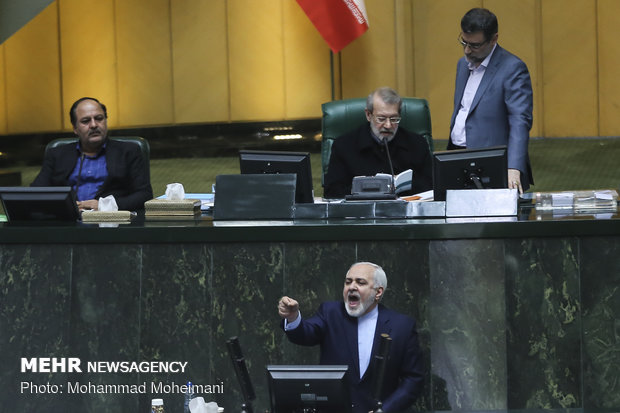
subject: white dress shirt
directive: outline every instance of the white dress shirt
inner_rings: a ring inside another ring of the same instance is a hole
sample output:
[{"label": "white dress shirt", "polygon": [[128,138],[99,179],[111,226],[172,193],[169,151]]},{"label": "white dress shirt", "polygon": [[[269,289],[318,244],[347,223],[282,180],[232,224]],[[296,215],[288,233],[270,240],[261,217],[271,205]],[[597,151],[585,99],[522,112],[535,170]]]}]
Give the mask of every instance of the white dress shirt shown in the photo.
[{"label": "white dress shirt", "polygon": [[[360,379],[361,379],[369,366],[375,334],[377,319],[378,321],[378,306],[374,306],[376,307],[368,313],[358,318],[358,349],[359,361]],[[285,318],[284,321],[284,330],[287,331],[292,330],[298,327],[301,321],[301,314],[300,311],[295,321],[289,323]]]},{"label": "white dress shirt", "polygon": [[461,105],[456,117],[454,125],[451,134],[451,140],[454,145],[466,147],[466,131],[465,129],[467,117],[478,88],[494,51],[497,46],[497,43],[491,52],[477,68],[470,61],[468,65],[470,73],[461,101]]},{"label": "white dress shirt", "polygon": [[358,318],[358,348],[359,360],[360,380],[368,368],[371,356],[375,333],[378,316],[378,306],[374,306],[376,307],[368,313]]}]

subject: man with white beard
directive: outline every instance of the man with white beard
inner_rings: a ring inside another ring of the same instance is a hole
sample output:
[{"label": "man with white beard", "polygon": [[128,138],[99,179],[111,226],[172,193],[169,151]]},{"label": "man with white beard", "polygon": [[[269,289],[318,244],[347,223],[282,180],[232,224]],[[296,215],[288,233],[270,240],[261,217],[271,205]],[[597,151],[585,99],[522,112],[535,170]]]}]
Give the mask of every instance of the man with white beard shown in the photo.
[{"label": "man with white beard", "polygon": [[382,334],[388,334],[391,340],[380,399],[384,412],[401,412],[411,406],[422,389],[424,377],[422,357],[417,338],[416,323],[414,319],[387,308],[379,303],[387,287],[387,278],[381,266],[368,262],[359,262],[352,265],[345,276],[343,292],[343,302],[326,302],[321,304],[315,315],[306,319],[301,317],[298,301],[286,296],[281,298],[278,305],[278,311],[282,320],[282,326],[289,340],[296,344],[311,346],[319,344],[321,348],[320,363],[326,365],[349,365],[348,377],[354,413],[366,413],[374,410],[376,406],[372,391],[375,357],[378,351]]}]

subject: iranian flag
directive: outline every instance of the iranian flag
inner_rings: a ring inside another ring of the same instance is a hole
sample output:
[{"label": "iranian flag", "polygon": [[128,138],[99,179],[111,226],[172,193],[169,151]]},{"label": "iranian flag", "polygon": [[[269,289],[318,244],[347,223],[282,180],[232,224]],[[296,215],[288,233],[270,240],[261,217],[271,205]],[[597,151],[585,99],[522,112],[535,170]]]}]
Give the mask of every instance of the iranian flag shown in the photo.
[{"label": "iranian flag", "polygon": [[368,21],[365,7],[364,0],[297,0],[297,2],[302,8],[334,53],[338,52],[358,37],[362,35],[368,28]]}]

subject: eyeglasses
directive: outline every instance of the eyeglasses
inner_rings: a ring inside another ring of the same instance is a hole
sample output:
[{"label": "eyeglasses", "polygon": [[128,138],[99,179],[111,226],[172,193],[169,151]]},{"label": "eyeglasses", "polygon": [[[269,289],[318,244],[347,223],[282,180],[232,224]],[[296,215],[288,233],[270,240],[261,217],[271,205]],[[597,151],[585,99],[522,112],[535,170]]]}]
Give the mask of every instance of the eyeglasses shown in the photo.
[{"label": "eyeglasses", "polygon": [[459,35],[458,40],[462,47],[464,48],[468,46],[469,46],[471,50],[477,50],[484,45],[490,41],[490,39],[483,41],[485,42],[479,43],[474,43],[466,42],[462,37],[462,35]]},{"label": "eyeglasses", "polygon": [[378,124],[382,124],[387,122],[388,118],[392,124],[397,124],[401,121],[401,117],[393,117],[379,116],[375,116],[373,113],[373,118]]}]

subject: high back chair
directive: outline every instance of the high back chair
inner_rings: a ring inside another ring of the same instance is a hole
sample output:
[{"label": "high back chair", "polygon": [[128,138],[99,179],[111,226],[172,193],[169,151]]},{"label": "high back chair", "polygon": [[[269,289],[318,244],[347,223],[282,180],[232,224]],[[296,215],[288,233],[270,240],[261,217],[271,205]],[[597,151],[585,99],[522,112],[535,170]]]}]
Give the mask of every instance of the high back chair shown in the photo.
[{"label": "high back chair", "polygon": [[[141,137],[135,136],[116,136],[112,137],[108,137],[108,139],[133,143],[139,146],[141,150],[147,174],[150,178],[150,146],[147,140]],[[73,144],[77,143],[78,139],[77,137],[72,137],[68,138],[58,138],[51,141],[46,145],[45,151],[58,146],[63,145],[69,144]]]},{"label": "high back chair", "polygon": [[[338,137],[368,122],[365,115],[366,98],[356,98],[343,100],[333,101],[322,104],[322,147],[321,151],[322,159],[322,184],[324,184],[324,178],[328,168],[333,141]],[[418,98],[402,98],[401,115],[401,121],[399,125],[409,131],[417,133],[426,138],[431,154],[434,148],[432,138],[430,110],[426,99]]]}]

